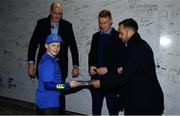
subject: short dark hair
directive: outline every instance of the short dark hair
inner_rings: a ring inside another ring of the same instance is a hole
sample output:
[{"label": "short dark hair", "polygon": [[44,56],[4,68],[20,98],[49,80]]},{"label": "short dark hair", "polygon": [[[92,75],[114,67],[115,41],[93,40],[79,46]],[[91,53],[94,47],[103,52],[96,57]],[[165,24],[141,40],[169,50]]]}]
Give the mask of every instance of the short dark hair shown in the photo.
[{"label": "short dark hair", "polygon": [[98,16],[99,17],[105,18],[108,17],[111,19],[112,19],[111,12],[108,10],[104,10],[100,11],[100,12]]},{"label": "short dark hair", "polygon": [[138,30],[138,26],[137,22],[133,19],[131,18],[127,18],[129,19],[126,19],[120,22],[119,25],[119,27],[122,23],[125,28],[127,27],[132,28],[136,33]]}]

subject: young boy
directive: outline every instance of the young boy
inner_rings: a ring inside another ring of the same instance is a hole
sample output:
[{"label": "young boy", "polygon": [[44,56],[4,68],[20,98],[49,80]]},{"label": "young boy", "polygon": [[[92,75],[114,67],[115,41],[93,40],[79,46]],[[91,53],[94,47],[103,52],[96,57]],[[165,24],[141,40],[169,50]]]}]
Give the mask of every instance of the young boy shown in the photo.
[{"label": "young boy", "polygon": [[61,77],[61,71],[59,66],[57,62],[55,57],[59,52],[61,43],[63,42],[60,36],[55,34],[50,34],[47,38],[45,44],[47,51],[42,57],[39,64],[38,69],[39,78],[38,81],[38,86],[36,92],[36,100],[37,110],[37,114],[59,114],[60,112],[60,105],[61,105],[59,100],[60,96],[60,90],[72,88],[78,86],[78,82],[76,81],[71,81],[68,83],[62,84]]}]

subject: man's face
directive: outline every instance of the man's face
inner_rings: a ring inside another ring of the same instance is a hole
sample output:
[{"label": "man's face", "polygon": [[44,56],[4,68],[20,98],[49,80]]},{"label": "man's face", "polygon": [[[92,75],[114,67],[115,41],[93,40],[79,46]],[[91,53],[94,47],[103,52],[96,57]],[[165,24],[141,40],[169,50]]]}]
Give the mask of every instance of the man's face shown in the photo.
[{"label": "man's face", "polygon": [[50,55],[55,56],[59,53],[60,49],[60,43],[59,42],[55,42],[53,43],[45,44],[45,46],[47,50],[47,51]]},{"label": "man's face", "polygon": [[109,17],[99,17],[99,26],[101,30],[101,31],[105,32],[111,27],[112,21]]},{"label": "man's face", "polygon": [[127,43],[127,42],[129,39],[128,35],[128,31],[125,27],[124,29],[124,25],[122,24],[121,24],[118,29],[119,34],[119,38],[122,38],[120,39],[124,42],[122,43]]},{"label": "man's face", "polygon": [[54,6],[54,7],[51,11],[50,13],[52,22],[58,23],[62,16],[63,10],[62,8],[58,6]]}]

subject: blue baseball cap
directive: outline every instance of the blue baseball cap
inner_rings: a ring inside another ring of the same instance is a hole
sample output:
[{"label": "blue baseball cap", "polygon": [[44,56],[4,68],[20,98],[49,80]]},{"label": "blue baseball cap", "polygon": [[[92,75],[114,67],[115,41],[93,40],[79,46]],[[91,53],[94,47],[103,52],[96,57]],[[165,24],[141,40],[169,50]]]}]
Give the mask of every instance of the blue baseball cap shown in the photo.
[{"label": "blue baseball cap", "polygon": [[63,41],[61,37],[59,35],[55,34],[49,34],[46,39],[46,43],[51,43],[58,42],[62,43]]}]

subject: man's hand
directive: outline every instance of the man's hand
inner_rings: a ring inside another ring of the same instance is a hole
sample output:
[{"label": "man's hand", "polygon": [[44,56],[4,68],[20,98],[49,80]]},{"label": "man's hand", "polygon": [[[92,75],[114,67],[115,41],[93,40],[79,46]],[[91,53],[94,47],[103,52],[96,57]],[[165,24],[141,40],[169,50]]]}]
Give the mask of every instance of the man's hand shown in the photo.
[{"label": "man's hand", "polygon": [[73,67],[72,72],[72,77],[74,77],[74,78],[79,76],[80,70],[79,72],[79,68],[75,67]]},{"label": "man's hand", "polygon": [[90,69],[90,74],[93,75],[97,74],[97,68],[95,66],[91,66]]},{"label": "man's hand", "polygon": [[97,73],[100,75],[105,75],[108,71],[109,70],[105,67],[101,67],[97,69]]},{"label": "man's hand", "polygon": [[120,74],[123,72],[123,67],[121,67],[117,69],[117,73]]},{"label": "man's hand", "polygon": [[92,85],[96,88],[100,88],[100,80],[95,80],[93,81],[92,81],[90,85]]},{"label": "man's hand", "polygon": [[28,74],[30,77],[31,78],[35,78],[35,71],[36,73],[35,65],[33,63],[29,63],[28,66]]}]

